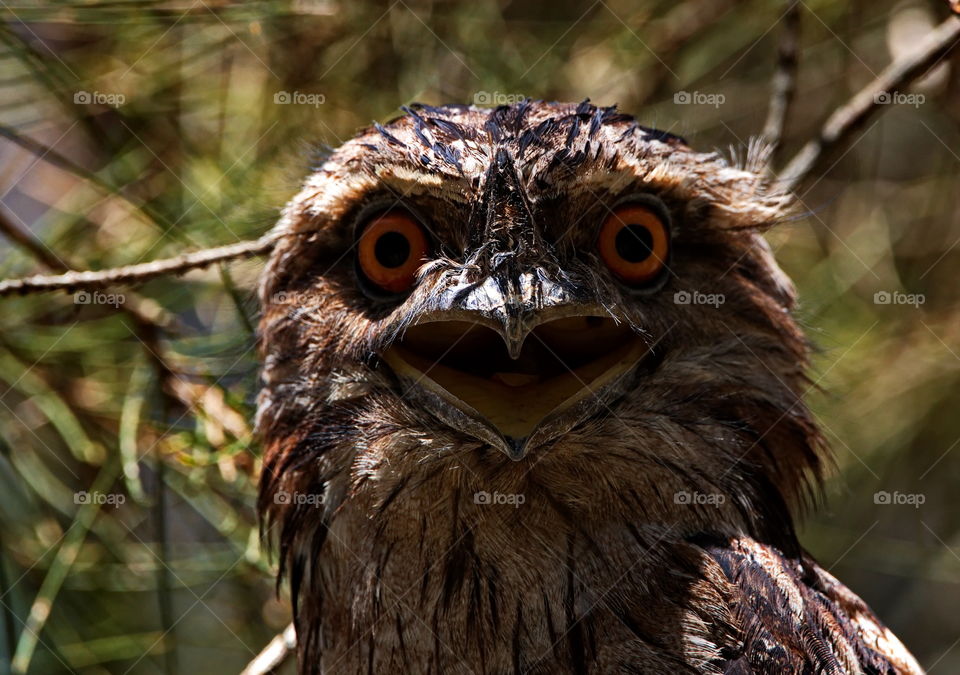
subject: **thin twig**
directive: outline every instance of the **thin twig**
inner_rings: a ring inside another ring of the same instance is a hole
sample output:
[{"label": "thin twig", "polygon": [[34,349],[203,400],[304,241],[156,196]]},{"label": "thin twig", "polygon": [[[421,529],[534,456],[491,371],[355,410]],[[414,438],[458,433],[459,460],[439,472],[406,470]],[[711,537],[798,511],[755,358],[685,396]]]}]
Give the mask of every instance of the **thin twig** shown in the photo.
[{"label": "thin twig", "polygon": [[817,138],[812,140],[800,150],[780,173],[779,182],[785,191],[795,190],[828,154],[849,139],[880,106],[890,101],[892,96],[924,75],[951,51],[960,41],[960,19],[951,16],[934,29],[913,52],[893,62],[871,82],[831,115],[824,124]]},{"label": "thin twig", "polygon": [[0,232],[12,241],[24,249],[40,263],[48,269],[59,272],[66,272],[71,269],[70,265],[54,253],[39,240],[25,227],[16,221],[9,219],[0,210]]},{"label": "thin twig", "polygon": [[0,124],[0,135],[32,153],[39,159],[88,182],[107,194],[114,195],[127,203],[146,217],[151,225],[164,232],[178,233],[158,212],[147,204],[139,203],[126,195],[119,189],[101,178],[96,174],[84,168],[49,146],[21,134],[13,128]]},{"label": "thin twig", "polygon": [[[155,301],[128,290],[119,299],[118,309],[130,317],[133,324],[132,331],[144,348],[147,357],[159,374],[162,394],[176,404],[182,405],[187,410],[200,409],[217,418],[220,424],[238,438],[250,438],[249,429],[243,425],[243,416],[227,404],[218,385],[193,384],[178,375],[162,342],[163,333],[180,329],[179,319]],[[62,255],[50,248],[17,221],[8,219],[0,210],[0,232],[30,253],[41,265],[58,270],[74,270],[71,262]],[[137,423],[125,430],[124,419],[128,414],[125,403],[124,412],[121,417],[120,438],[121,455],[126,454],[126,459],[136,461],[136,439]],[[141,495],[136,482],[129,481],[130,463],[123,465],[133,496]],[[235,286],[229,285],[228,290],[241,309],[241,297]],[[243,314],[248,332],[253,333],[252,322]],[[219,398],[209,399],[214,390],[221,392]],[[209,411],[212,406],[216,412]]]},{"label": "thin twig", "polygon": [[77,176],[95,185],[105,192],[112,194],[120,194],[115,188],[94,173],[82,167],[52,148],[40,142],[21,134],[11,127],[0,124],[0,136],[10,140],[39,158],[61,169]]},{"label": "thin twig", "polygon": [[[24,249],[42,265],[54,271],[66,273],[75,269],[71,263],[62,256],[48,247],[30,231],[15,220],[8,219],[0,210],[0,233]],[[125,295],[120,301],[120,306],[138,323],[153,323],[165,328],[174,328],[177,324],[176,318],[158,303],[132,292]]]},{"label": "thin twig", "polygon": [[237,315],[248,334],[252,336],[256,334],[256,328],[253,321],[247,313],[243,304],[243,298],[240,292],[237,288],[234,282],[227,266],[221,264],[219,267],[220,276],[226,290],[234,305]]},{"label": "thin twig", "polygon": [[274,637],[268,645],[246,666],[240,675],[265,675],[272,672],[282,664],[293,652],[296,646],[296,635],[294,626],[291,622],[283,632]]},{"label": "thin twig", "polygon": [[763,131],[763,135],[768,145],[768,162],[772,162],[781,145],[788,116],[795,92],[799,59],[799,48],[801,21],[799,0],[787,0],[789,4],[784,17],[784,25],[779,46],[777,68],[772,81],[771,98],[767,117]]},{"label": "thin twig", "polygon": [[58,275],[40,275],[19,279],[11,279],[0,282],[0,297],[8,295],[63,290],[94,290],[109,286],[140,283],[159,276],[179,274],[216,263],[244,257],[250,257],[267,254],[272,250],[279,235],[271,232],[257,239],[183,254],[170,258],[132,265],[95,271],[73,271]]}]

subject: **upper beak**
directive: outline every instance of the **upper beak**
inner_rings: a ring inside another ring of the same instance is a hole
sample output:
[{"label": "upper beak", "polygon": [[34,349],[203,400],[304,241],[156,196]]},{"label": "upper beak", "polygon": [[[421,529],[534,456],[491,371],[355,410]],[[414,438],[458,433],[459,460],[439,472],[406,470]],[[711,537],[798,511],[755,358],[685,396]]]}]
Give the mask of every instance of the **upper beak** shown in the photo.
[{"label": "upper beak", "polygon": [[496,447],[516,461],[525,457],[529,450],[565,432],[590,415],[602,410],[626,389],[629,375],[651,352],[645,341],[624,323],[616,321],[598,302],[570,291],[568,286],[552,282],[544,271],[535,267],[519,274],[508,269],[490,275],[481,283],[451,285],[382,356],[404,385],[403,395],[419,400],[446,423]]}]

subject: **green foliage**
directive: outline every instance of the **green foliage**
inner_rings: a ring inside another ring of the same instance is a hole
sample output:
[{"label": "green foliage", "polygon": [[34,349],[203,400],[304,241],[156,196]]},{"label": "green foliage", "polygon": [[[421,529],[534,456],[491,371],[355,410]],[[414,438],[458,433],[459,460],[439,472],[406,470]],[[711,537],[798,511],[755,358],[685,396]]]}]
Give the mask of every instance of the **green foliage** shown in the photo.
[{"label": "green foliage", "polygon": [[[683,135],[698,149],[743,147],[763,126],[784,5],[771,2],[476,2],[303,0],[292,2],[125,1],[4,4],[0,29],[0,230],[28,234],[0,244],[0,277],[124,265],[257,237],[268,229],[319,149],[337,145],[372,120],[386,121],[410,101],[495,104],[530,97],[618,103],[646,124]],[[254,506],[259,458],[251,430],[256,392],[255,283],[262,261],[252,260],[96,294],[31,295],[0,300],[0,670],[36,673],[238,672],[289,620],[289,605],[274,597],[272,561],[259,544]],[[808,520],[803,539],[816,557],[866,599],[929,668],[948,673],[960,669],[956,604],[960,570],[960,521],[952,492],[960,461],[960,309],[956,282],[960,253],[960,134],[960,60],[955,56],[908,93],[924,97],[894,105],[800,194],[806,215],[770,234],[780,261],[801,290],[801,316],[820,349],[811,397],[836,452],[838,470],[827,486],[826,508]],[[787,126],[783,159],[816,134],[828,113],[876,75],[922,23],[944,17],[944,4],[846,3],[822,1],[805,4],[799,93]],[[881,492],[924,495],[923,506],[874,503]],[[710,96],[714,104],[676,104],[679,90]]]}]

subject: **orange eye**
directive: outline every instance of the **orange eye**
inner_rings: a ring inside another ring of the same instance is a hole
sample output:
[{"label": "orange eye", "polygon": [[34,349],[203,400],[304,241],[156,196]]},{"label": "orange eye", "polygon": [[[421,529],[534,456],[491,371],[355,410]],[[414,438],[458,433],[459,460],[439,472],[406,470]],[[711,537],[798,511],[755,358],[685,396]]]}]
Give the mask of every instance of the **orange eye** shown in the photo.
[{"label": "orange eye", "polygon": [[358,259],[360,268],[365,276],[374,284],[384,290],[393,293],[400,293],[409,289],[414,283],[417,270],[422,264],[428,249],[427,239],[421,226],[413,217],[402,212],[389,212],[376,217],[366,226],[360,237],[358,248]]},{"label": "orange eye", "polygon": [[632,286],[652,281],[665,266],[669,248],[669,236],[666,226],[659,216],[649,208],[636,204],[630,204],[619,207],[607,217],[600,231],[597,246],[601,257],[612,273],[620,280]]}]

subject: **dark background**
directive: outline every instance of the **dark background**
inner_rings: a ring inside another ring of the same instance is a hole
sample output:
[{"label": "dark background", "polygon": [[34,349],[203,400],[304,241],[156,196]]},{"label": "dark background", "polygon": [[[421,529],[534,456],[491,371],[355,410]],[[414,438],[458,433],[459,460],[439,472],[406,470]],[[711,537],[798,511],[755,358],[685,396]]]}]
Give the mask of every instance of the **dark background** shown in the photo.
[{"label": "dark background", "polygon": [[[258,236],[268,229],[306,171],[316,147],[336,146],[363,125],[392,118],[409,101],[496,104],[536,98],[617,103],[644,123],[684,136],[695,148],[740,154],[763,127],[785,7],[781,2],[479,1],[369,3],[334,0],[291,3],[124,0],[43,5],[23,0],[0,6],[0,278],[134,263]],[[256,387],[254,286],[262,260],[254,259],[85,297],[63,293],[0,299],[0,673],[13,664],[32,673],[236,673],[290,620],[287,600],[273,596],[273,562],[260,547],[253,505],[259,458],[250,430]],[[824,505],[803,525],[802,540],[821,563],[863,597],[933,673],[960,673],[960,511],[956,508],[960,467],[960,190],[960,56],[960,50],[867,123],[863,134],[830,158],[799,191],[807,214],[768,235],[783,266],[800,287],[800,317],[819,349],[809,396],[837,456]],[[803,1],[800,77],[779,166],[816,133],[826,116],[948,15],[946,2],[837,2]],[[124,504],[77,504],[82,489]]]}]

